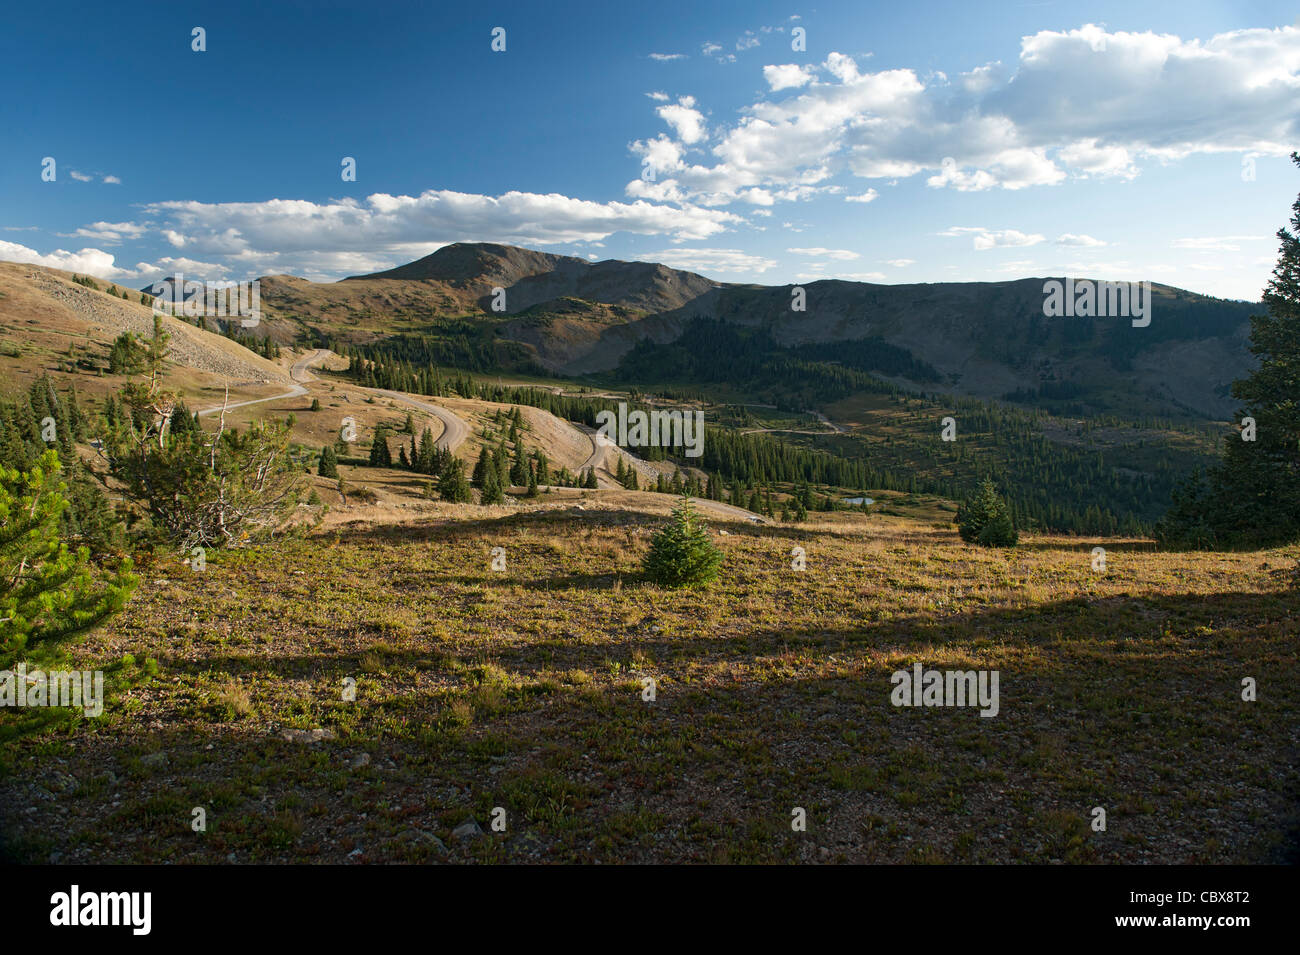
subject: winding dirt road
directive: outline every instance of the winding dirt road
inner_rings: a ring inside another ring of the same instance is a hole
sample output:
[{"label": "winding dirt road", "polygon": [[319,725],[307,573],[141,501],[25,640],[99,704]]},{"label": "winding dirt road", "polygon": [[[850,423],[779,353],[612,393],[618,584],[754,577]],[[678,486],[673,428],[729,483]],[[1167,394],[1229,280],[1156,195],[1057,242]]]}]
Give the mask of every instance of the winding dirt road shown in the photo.
[{"label": "winding dirt road", "polygon": [[308,393],[301,383],[316,380],[307,368],[314,362],[322,359],[332,353],[326,350],[318,349],[302,358],[291,367],[290,376],[297,383],[289,392],[264,398],[243,401],[232,404],[203,409],[198,412],[200,416],[220,413],[223,409],[228,410],[257,404],[302,396]]},{"label": "winding dirt road", "polygon": [[444,429],[436,441],[437,447],[453,452],[469,434],[468,424],[448,410],[429,402],[414,398],[404,393],[380,389],[364,389],[389,398],[435,416],[443,423]]},{"label": "winding dirt road", "polygon": [[[402,393],[380,389],[370,389],[357,386],[358,390],[372,392],[428,413],[439,419],[443,425],[443,431],[437,440],[437,446],[446,450],[454,451],[469,435],[469,425],[448,410]],[[226,410],[268,402],[298,397],[309,393],[304,384],[317,380],[310,370],[312,366],[332,356],[332,352],[326,349],[317,349],[306,354],[294,363],[290,371],[291,378],[297,383],[291,391],[265,398],[243,401],[225,406]],[[222,412],[222,406],[200,410],[199,415],[216,414]]]}]

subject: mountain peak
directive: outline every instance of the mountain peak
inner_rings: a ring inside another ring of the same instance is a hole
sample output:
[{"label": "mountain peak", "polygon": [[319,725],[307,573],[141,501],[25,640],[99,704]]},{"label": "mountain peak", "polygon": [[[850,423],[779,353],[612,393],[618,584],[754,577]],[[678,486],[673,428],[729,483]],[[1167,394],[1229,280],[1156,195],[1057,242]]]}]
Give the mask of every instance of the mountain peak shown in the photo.
[{"label": "mountain peak", "polygon": [[475,284],[490,280],[499,285],[508,286],[526,277],[554,271],[566,264],[569,268],[588,265],[583,260],[570,256],[560,256],[509,245],[491,243],[458,242],[444,246],[422,258],[386,271],[350,277],[344,281],[383,279],[429,280],[460,284]]}]

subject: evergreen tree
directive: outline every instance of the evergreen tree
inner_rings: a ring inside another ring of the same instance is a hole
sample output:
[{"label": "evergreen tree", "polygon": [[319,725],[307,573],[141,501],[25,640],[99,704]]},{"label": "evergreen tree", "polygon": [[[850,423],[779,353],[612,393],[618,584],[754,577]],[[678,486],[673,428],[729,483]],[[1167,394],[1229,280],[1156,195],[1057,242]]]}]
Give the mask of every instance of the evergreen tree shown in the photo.
[{"label": "evergreen tree", "polygon": [[439,475],[439,493],[444,500],[454,503],[466,503],[472,499],[469,483],[466,481],[463,461],[451,455],[447,460]]},{"label": "evergreen tree", "polygon": [[496,468],[489,466],[484,473],[484,478],[480,494],[480,503],[484,505],[503,503],[505,499],[499,474]]},{"label": "evergreen tree", "polygon": [[0,666],[7,667],[34,652],[43,657],[60,642],[88,630],[124,606],[137,582],[126,559],[113,572],[97,571],[85,546],[71,550],[60,534],[60,514],[70,505],[59,482],[60,467],[58,453],[48,449],[30,469],[22,471],[0,465]]},{"label": "evergreen tree", "polygon": [[510,474],[511,468],[509,454],[504,438],[496,447],[493,452],[492,461],[497,473],[497,482],[499,487],[503,489],[510,487]]},{"label": "evergreen tree", "polygon": [[975,494],[962,503],[957,512],[955,519],[962,540],[988,547],[1007,547],[1017,544],[1018,535],[1005,502],[998,493],[996,486],[990,478],[984,478]]},{"label": "evergreen tree", "polygon": [[318,459],[317,474],[322,477],[331,478],[338,478],[337,461],[337,456],[334,449],[331,445],[327,445],[322,448]]},{"label": "evergreen tree", "polygon": [[381,425],[376,429],[369,457],[369,464],[373,467],[392,467],[391,453],[388,444],[389,427]]},{"label": "evergreen tree", "polygon": [[75,381],[70,388],[68,399],[68,414],[72,435],[74,441],[85,441],[89,435],[89,423],[80,405]]},{"label": "evergreen tree", "polygon": [[526,486],[531,479],[531,470],[528,463],[525,449],[521,441],[515,445],[514,460],[510,472],[510,482],[512,486]]},{"label": "evergreen tree", "polygon": [[690,500],[683,495],[676,504],[668,524],[655,533],[643,565],[648,577],[660,586],[673,587],[696,587],[705,585],[716,578],[723,559],[723,553],[712,543],[707,528],[696,516]]},{"label": "evergreen tree", "polygon": [[141,369],[142,362],[139,345],[134,334],[128,332],[124,332],[113,341],[109,356],[109,373],[116,375],[130,375],[137,374]]},{"label": "evergreen tree", "polygon": [[191,412],[182,400],[178,400],[171,416],[169,428],[172,435],[182,435],[195,433],[201,430],[196,413]]},{"label": "evergreen tree", "polygon": [[473,486],[482,489],[484,486],[484,481],[489,470],[495,470],[493,465],[492,458],[486,446],[482,446],[476,463],[473,470],[472,475],[471,482]]},{"label": "evergreen tree", "polygon": [[430,429],[426,428],[422,433],[416,457],[417,464],[416,469],[421,473],[433,475],[440,472],[437,460],[437,448]]}]

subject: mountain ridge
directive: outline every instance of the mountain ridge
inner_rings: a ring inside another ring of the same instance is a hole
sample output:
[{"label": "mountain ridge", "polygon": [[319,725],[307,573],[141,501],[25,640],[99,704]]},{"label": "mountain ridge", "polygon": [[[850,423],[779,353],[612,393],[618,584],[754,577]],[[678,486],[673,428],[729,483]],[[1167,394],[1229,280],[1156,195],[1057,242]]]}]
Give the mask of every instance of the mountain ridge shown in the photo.
[{"label": "mountain ridge", "polygon": [[[561,375],[616,375],[622,361],[640,341],[666,345],[676,340],[696,317],[764,329],[781,347],[878,338],[940,371],[944,391],[995,400],[1012,394],[1026,404],[1090,413],[1163,414],[1224,420],[1236,411],[1228,387],[1254,366],[1248,347],[1249,318],[1261,305],[1219,298],[1153,282],[1151,326],[1135,329],[1127,319],[1048,318],[1044,313],[1044,284],[1063,277],[1041,276],[982,282],[869,283],[831,278],[781,285],[727,283],[654,262],[585,259],[497,243],[456,242],[396,268],[322,284],[283,274],[261,278],[262,304],[271,317],[263,331],[289,343],[304,334],[358,346],[391,337],[445,335],[448,323],[477,338],[479,354],[514,355],[502,368],[523,368],[520,362]],[[1040,395],[1078,394],[1079,403],[1045,405]],[[803,288],[805,311],[793,309],[795,288]],[[898,381],[921,391],[933,383]]]},{"label": "mountain ridge", "polygon": [[[602,260],[597,262],[494,243],[454,243],[404,266],[335,283],[378,290],[394,282],[424,285],[457,302],[445,316],[459,307],[497,320],[496,335],[530,350],[541,367],[563,374],[611,374],[639,341],[671,344],[695,317],[766,329],[781,346],[879,338],[938,368],[953,393],[989,398],[1051,390],[1092,392],[1097,412],[1126,404],[1136,411],[1148,404],[1157,411],[1223,419],[1234,411],[1227,386],[1253,366],[1247,347],[1248,317],[1259,305],[1221,299],[1159,283],[1151,283],[1153,323],[1150,328],[1133,328],[1126,319],[1049,318],[1043,314],[1044,284],[1060,276],[1029,277],[988,282],[868,283],[830,278],[785,286],[727,283],[655,263]],[[794,288],[803,288],[805,311],[792,309]],[[504,289],[504,309],[493,311],[493,288]]]}]

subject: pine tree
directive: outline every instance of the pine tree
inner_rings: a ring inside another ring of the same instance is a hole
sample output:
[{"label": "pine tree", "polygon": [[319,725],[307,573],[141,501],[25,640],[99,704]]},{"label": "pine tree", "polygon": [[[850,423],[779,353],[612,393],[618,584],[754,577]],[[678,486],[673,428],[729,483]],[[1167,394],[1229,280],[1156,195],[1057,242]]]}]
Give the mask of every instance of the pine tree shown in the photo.
[{"label": "pine tree", "polygon": [[449,456],[439,476],[438,486],[440,495],[444,500],[454,503],[466,503],[472,499],[469,483],[465,480],[464,465],[461,460],[453,456]]},{"label": "pine tree", "polygon": [[489,466],[485,472],[480,494],[480,503],[484,505],[503,503],[505,498],[500,480],[499,473],[495,467]]},{"label": "pine tree", "polygon": [[531,478],[531,470],[528,466],[526,452],[522,442],[516,444],[514,459],[510,472],[510,482],[512,486],[524,486],[528,484]]},{"label": "pine tree", "polygon": [[338,478],[337,461],[337,456],[332,445],[327,445],[322,448],[318,457],[317,468],[317,474],[322,477],[331,478]]},{"label": "pine tree", "polygon": [[91,561],[88,547],[70,549],[60,534],[60,514],[70,505],[59,480],[60,468],[58,453],[48,449],[32,467],[24,471],[0,466],[0,666],[6,666],[35,652],[44,657],[60,643],[93,627],[123,607],[137,583],[126,559],[112,572],[97,571]]},{"label": "pine tree", "polygon": [[648,577],[660,586],[673,587],[696,587],[705,585],[716,578],[723,559],[723,553],[712,543],[707,528],[696,516],[690,500],[683,496],[676,504],[669,522],[653,536],[643,566]]},{"label": "pine tree", "polygon": [[472,472],[471,482],[473,486],[482,489],[484,486],[485,477],[488,471],[493,468],[492,458],[486,446],[481,446],[479,456]]},{"label": "pine tree", "polygon": [[975,493],[960,505],[955,518],[961,539],[967,542],[989,547],[1001,547],[1014,546],[1018,540],[1018,533],[1012,521],[1006,504],[997,491],[996,485],[991,479],[985,478]]},{"label": "pine tree", "polygon": [[430,429],[426,428],[421,435],[416,458],[418,472],[431,475],[437,473],[437,448]]},{"label": "pine tree", "polygon": [[505,441],[503,439],[494,450],[492,457],[492,462],[496,470],[497,482],[499,487],[503,489],[510,485],[510,461]]},{"label": "pine tree", "polygon": [[388,444],[388,436],[389,430],[387,426],[380,426],[375,433],[369,459],[370,467],[392,467],[391,453]]}]

